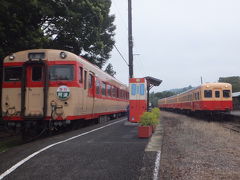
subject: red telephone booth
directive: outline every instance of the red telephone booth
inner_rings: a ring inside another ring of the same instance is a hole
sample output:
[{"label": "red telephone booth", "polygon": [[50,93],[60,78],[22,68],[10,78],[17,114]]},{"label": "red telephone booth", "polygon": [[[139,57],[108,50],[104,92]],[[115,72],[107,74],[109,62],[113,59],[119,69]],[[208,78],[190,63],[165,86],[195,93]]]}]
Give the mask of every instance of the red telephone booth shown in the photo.
[{"label": "red telephone booth", "polygon": [[147,82],[145,78],[130,78],[129,81],[130,92],[129,93],[129,121],[132,122],[138,122],[140,121],[140,117],[143,113],[147,111]]}]

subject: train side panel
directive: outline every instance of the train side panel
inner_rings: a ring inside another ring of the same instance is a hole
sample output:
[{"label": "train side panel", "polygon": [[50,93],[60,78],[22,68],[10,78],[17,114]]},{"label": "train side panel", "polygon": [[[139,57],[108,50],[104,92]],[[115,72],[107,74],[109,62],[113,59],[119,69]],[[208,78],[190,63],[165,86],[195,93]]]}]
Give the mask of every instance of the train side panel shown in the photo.
[{"label": "train side panel", "polygon": [[163,100],[159,100],[159,107],[161,108],[165,108],[175,110],[180,110],[193,111],[191,112],[198,111],[212,111],[216,112],[221,111],[223,112],[232,110],[232,99],[231,95],[232,91],[232,87],[231,84],[225,83],[208,83],[200,86],[196,88],[173,97],[166,98],[163,102]]}]

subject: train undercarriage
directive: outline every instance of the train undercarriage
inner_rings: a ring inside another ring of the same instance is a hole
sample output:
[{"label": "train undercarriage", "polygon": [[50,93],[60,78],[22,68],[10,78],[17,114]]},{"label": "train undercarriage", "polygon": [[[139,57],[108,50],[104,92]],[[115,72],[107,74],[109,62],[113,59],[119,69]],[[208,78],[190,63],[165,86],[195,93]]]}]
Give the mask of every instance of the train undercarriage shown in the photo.
[{"label": "train undercarriage", "polygon": [[52,120],[34,119],[29,119],[21,121],[5,121],[5,126],[8,130],[9,132],[20,135],[24,141],[31,141],[45,135],[49,135],[62,132],[76,129],[90,125],[104,123],[109,121],[126,115],[126,112],[120,112],[122,113],[111,114],[99,116],[98,118],[91,119],[85,120],[87,119],[66,120]]}]

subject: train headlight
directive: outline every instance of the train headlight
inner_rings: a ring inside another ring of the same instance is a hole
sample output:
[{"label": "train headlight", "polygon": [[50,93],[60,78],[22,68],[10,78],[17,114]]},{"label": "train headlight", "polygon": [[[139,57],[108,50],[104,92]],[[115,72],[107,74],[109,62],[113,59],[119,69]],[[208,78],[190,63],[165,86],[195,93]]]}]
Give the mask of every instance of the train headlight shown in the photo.
[{"label": "train headlight", "polygon": [[15,55],[14,54],[10,54],[12,55],[9,55],[9,60],[12,61],[15,59]]},{"label": "train headlight", "polygon": [[60,57],[63,59],[65,59],[67,56],[68,55],[64,52],[60,52]]}]

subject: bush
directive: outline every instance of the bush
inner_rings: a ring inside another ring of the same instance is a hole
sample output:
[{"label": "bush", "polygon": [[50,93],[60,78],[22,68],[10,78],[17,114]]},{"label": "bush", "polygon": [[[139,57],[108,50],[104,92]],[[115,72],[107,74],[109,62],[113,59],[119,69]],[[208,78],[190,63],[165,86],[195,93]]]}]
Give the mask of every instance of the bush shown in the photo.
[{"label": "bush", "polygon": [[148,126],[157,125],[159,123],[160,111],[158,108],[154,108],[153,110],[152,108],[152,112],[144,112],[144,113],[140,118],[140,123],[139,121],[140,126]]},{"label": "bush", "polygon": [[150,111],[156,116],[156,119],[159,119],[160,115],[160,111],[159,108],[154,108]]},{"label": "bush", "polygon": [[153,114],[150,112],[144,112],[144,113],[140,118],[140,126],[148,126],[153,125],[151,124],[154,118],[155,118],[154,114]]}]

